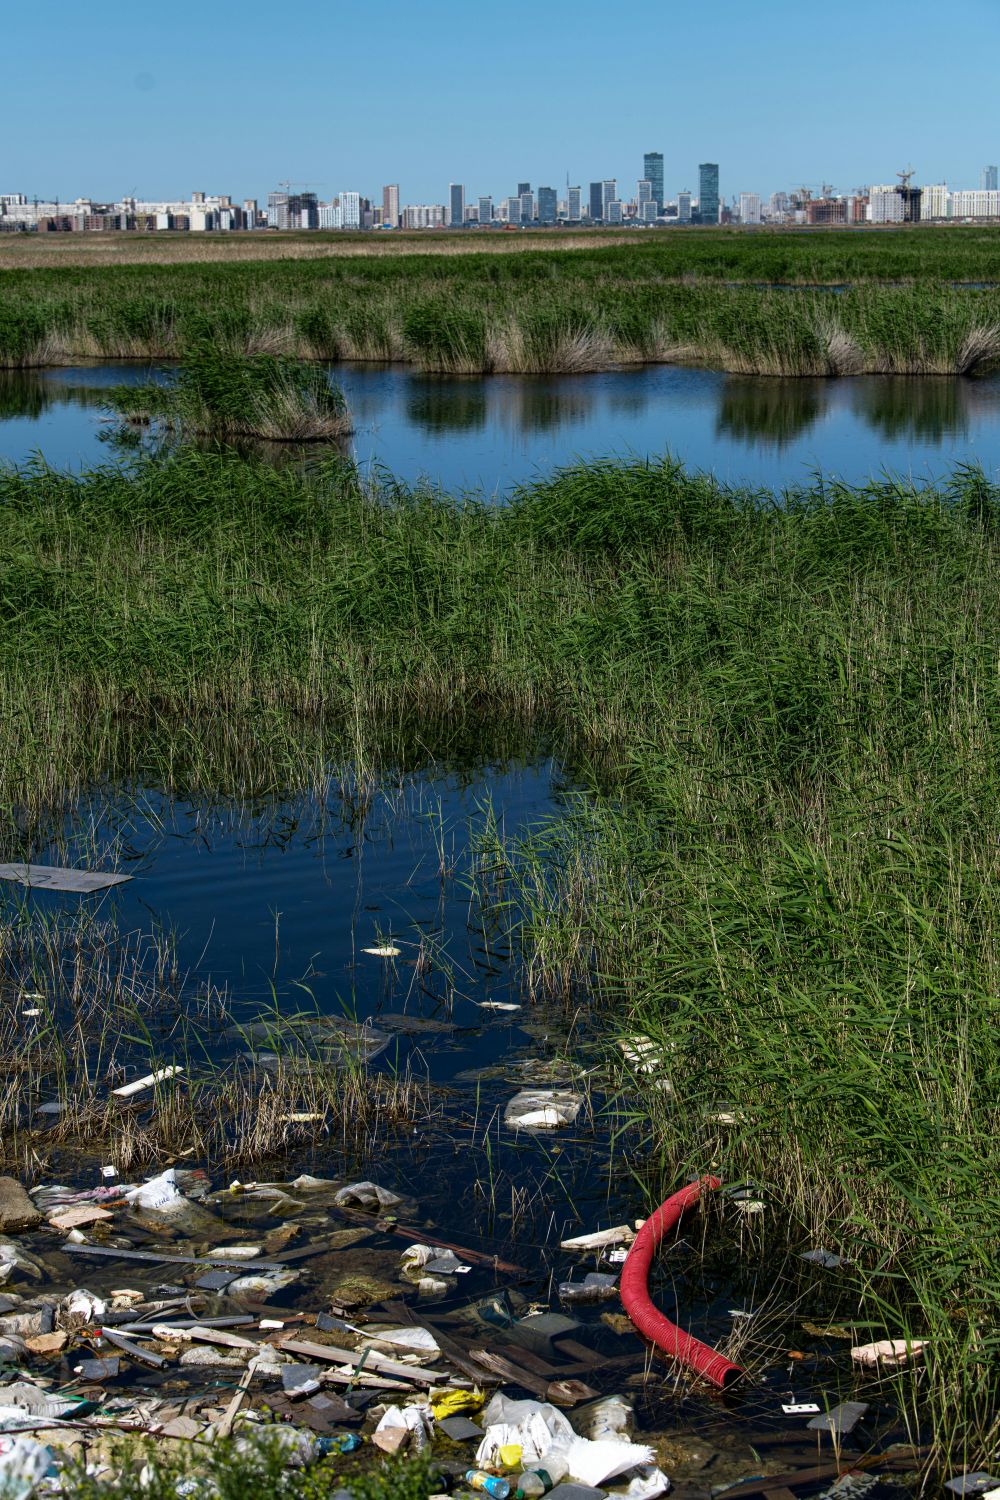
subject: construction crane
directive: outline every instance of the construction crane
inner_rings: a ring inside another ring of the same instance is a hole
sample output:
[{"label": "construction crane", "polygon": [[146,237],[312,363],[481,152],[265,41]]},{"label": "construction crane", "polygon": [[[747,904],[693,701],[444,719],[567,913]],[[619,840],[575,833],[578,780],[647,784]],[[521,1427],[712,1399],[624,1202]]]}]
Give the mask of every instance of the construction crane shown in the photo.
[{"label": "construction crane", "polygon": [[900,180],[901,188],[905,190],[909,188],[911,178],[915,175],[914,169],[910,167],[905,170],[895,174]]},{"label": "construction crane", "polygon": [[324,185],[316,182],[296,181],[283,180],[278,182],[278,187],[286,192],[292,187],[309,189],[310,188],[320,187]]}]

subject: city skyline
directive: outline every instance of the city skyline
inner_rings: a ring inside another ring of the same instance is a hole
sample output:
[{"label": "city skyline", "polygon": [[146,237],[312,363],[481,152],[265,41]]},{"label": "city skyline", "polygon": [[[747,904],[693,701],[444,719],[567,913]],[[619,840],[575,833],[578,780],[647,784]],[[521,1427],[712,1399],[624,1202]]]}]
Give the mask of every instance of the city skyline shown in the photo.
[{"label": "city skyline", "polygon": [[[513,190],[505,175],[520,160],[536,181],[557,188],[627,171],[638,178],[630,143],[646,141],[663,153],[667,195],[696,187],[699,161],[726,162],[726,191],[765,193],[767,183],[819,185],[823,177],[851,187],[870,176],[873,147],[892,173],[913,159],[927,182],[978,182],[979,158],[995,155],[983,141],[982,98],[991,97],[1000,8],[986,0],[955,0],[946,13],[926,0],[884,0],[877,5],[844,0],[837,23],[863,45],[863,58],[848,65],[828,56],[825,21],[789,0],[772,0],[752,12],[732,0],[719,0],[710,16],[633,0],[628,37],[642,36],[648,76],[630,62],[625,34],[600,10],[552,0],[542,8],[514,0],[501,13],[433,0],[419,8],[382,0],[362,8],[305,0],[291,12],[276,13],[259,0],[217,0],[211,8],[179,0],[166,29],[155,12],[100,0],[97,15],[62,0],[5,17],[5,78],[0,103],[3,190],[66,200],[83,191],[108,200],[138,192],[169,200],[189,193],[192,182],[225,183],[235,199],[264,196],[277,182],[292,178],[329,198],[348,180],[371,185],[398,180],[410,202],[440,202],[442,178],[500,198]],[[67,87],[40,93],[36,58],[50,77],[77,79],[87,98]],[[526,44],[545,81],[535,90],[523,68]]]}]

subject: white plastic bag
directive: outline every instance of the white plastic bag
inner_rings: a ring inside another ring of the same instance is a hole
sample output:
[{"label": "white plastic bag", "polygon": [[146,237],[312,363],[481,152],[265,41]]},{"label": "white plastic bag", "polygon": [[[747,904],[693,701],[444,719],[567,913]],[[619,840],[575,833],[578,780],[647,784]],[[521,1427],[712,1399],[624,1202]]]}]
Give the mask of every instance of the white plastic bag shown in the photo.
[{"label": "white plastic bag", "polygon": [[583,1096],[570,1090],[528,1089],[518,1093],[507,1104],[504,1117],[505,1123],[515,1129],[549,1129],[570,1125],[575,1121],[583,1103]]},{"label": "white plastic bag", "polygon": [[124,1194],[127,1201],[134,1207],[152,1211],[167,1211],[183,1202],[183,1196],[177,1186],[175,1170],[170,1168],[140,1186],[127,1189]]},{"label": "white plastic bag", "polygon": [[52,1464],[53,1456],[51,1449],[26,1435],[0,1434],[0,1493],[4,1500],[23,1500],[34,1493],[38,1485]]}]

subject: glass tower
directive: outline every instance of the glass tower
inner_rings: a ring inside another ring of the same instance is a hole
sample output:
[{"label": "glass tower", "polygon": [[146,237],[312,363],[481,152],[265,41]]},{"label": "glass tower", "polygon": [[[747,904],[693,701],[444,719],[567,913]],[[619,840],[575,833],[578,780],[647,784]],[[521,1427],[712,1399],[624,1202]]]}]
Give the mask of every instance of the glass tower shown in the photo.
[{"label": "glass tower", "polygon": [[699,167],[699,222],[703,224],[717,224],[719,220],[719,168],[717,163],[701,163]]},{"label": "glass tower", "polygon": [[464,223],[465,195],[464,185],[458,184],[449,184],[450,206],[449,222],[452,227],[461,227]]},{"label": "glass tower", "polygon": [[589,213],[591,220],[597,222],[603,220],[603,182],[591,182],[589,189]]},{"label": "glass tower", "polygon": [[648,152],[644,156],[643,180],[649,181],[652,186],[652,199],[657,203],[657,212],[662,214],[664,207],[664,189],[663,156],[661,152]]},{"label": "glass tower", "polygon": [[537,194],[538,210],[538,219],[541,224],[554,225],[557,219],[557,191],[552,187],[539,186]]}]

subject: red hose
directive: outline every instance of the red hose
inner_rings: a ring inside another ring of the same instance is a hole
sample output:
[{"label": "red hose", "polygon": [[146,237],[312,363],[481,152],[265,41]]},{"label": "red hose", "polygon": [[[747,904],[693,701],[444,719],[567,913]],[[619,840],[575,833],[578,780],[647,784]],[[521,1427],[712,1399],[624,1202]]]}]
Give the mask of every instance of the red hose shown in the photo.
[{"label": "red hose", "polygon": [[653,1213],[640,1230],[630,1249],[621,1274],[620,1293],[624,1309],[637,1329],[656,1346],[719,1388],[724,1388],[745,1373],[742,1369],[708,1346],[671,1323],[653,1304],[648,1293],[648,1276],[655,1251],[666,1235],[676,1227],[687,1210],[699,1202],[704,1189],[717,1190],[721,1185],[720,1179],[709,1176],[687,1186],[672,1195]]}]

